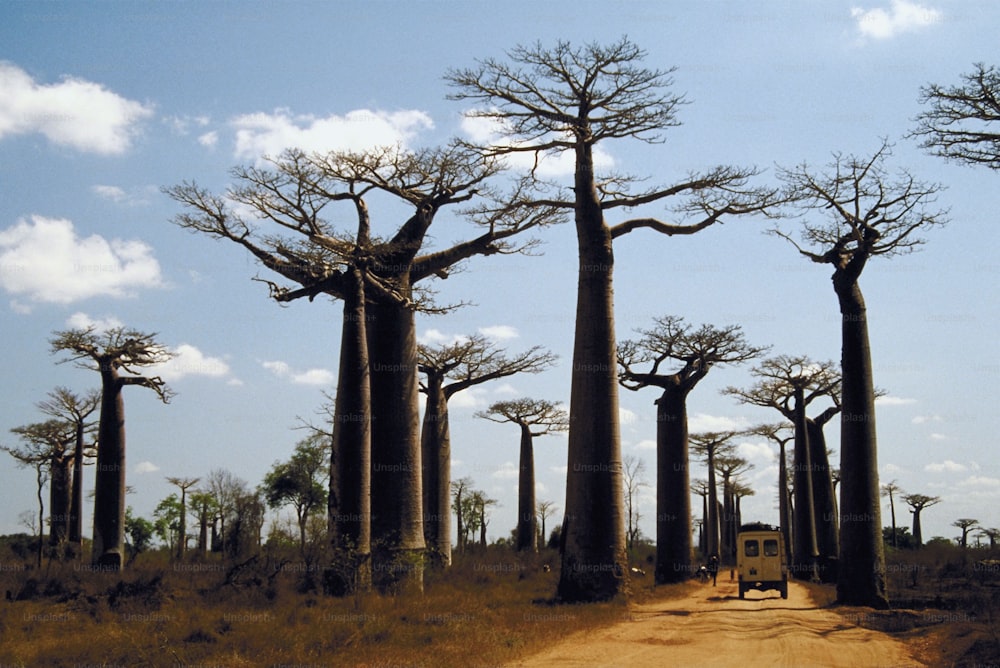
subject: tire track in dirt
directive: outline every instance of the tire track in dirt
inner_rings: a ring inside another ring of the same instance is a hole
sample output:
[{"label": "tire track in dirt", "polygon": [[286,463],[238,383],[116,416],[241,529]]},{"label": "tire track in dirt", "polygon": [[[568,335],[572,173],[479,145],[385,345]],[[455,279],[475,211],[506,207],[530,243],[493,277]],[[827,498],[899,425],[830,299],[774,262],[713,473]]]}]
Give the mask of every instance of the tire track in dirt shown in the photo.
[{"label": "tire track in dirt", "polygon": [[635,668],[677,666],[729,666],[748,668],[780,666],[881,667],[925,666],[915,659],[905,644],[887,635],[851,624],[835,612],[820,607],[806,587],[794,582],[789,583],[789,599],[781,599],[777,592],[748,592],[744,600],[739,600],[736,583],[720,581],[718,587],[708,585],[696,588],[686,597],[638,604],[631,609],[630,619],[610,627],[571,635],[557,645],[511,665],[522,668],[593,666],[604,668]]}]

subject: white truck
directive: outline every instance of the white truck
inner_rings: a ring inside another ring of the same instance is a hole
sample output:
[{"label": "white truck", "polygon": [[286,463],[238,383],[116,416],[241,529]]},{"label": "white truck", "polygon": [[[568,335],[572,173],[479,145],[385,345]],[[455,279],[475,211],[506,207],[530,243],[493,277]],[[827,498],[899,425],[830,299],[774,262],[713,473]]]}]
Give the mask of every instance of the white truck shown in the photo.
[{"label": "white truck", "polygon": [[761,591],[778,590],[783,600],[788,598],[788,572],[784,541],[781,533],[778,529],[765,525],[744,525],[737,536],[737,557],[739,598],[744,600],[746,592],[752,589]]}]

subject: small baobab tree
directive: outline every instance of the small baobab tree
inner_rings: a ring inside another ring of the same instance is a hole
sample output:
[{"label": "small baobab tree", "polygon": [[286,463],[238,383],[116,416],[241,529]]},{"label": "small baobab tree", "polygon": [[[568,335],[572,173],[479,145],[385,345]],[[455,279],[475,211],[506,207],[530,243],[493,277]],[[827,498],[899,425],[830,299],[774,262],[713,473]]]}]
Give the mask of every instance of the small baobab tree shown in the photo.
[{"label": "small baobab tree", "polygon": [[914,546],[918,548],[923,545],[922,536],[921,515],[922,511],[926,508],[940,503],[942,499],[936,496],[931,496],[920,494],[907,494],[902,497],[905,503],[910,507],[910,511],[913,516],[913,526],[912,533],[914,537]]},{"label": "small baobab tree", "polygon": [[[52,446],[46,438],[40,438],[32,433],[31,425],[12,429],[12,432],[20,436],[25,444],[20,447],[0,446],[0,450],[7,452],[17,461],[19,467],[31,467],[35,470],[36,484],[36,497],[38,506],[37,523],[37,536],[36,567],[41,568],[43,555],[44,519],[45,504],[43,494],[44,485],[49,481],[49,475],[51,458],[50,453]],[[22,523],[34,532],[36,528],[33,516],[29,511],[21,514]],[[25,519],[28,515],[32,515],[30,523]]]},{"label": "small baobab tree", "polygon": [[919,101],[930,106],[917,117],[917,127],[910,135],[923,139],[922,147],[940,157],[972,165],[983,165],[994,170],[1000,170],[1000,69],[977,62],[970,73],[961,75],[962,84],[958,86],[945,86],[930,84],[921,89]]},{"label": "small baobab tree", "polygon": [[739,531],[739,520],[737,510],[737,499],[736,494],[737,488],[741,486],[738,479],[740,475],[749,471],[755,467],[748,460],[732,453],[716,455],[714,463],[718,475],[721,479],[723,491],[723,514],[721,520],[720,550],[726,561],[734,563],[737,555],[737,535]]},{"label": "small baobab tree", "polygon": [[[483,59],[474,67],[449,71],[446,77],[455,89],[453,99],[478,105],[465,115],[497,131],[495,138],[476,146],[486,156],[527,157],[532,181],[543,191],[526,202],[534,206],[553,206],[574,214],[578,255],[578,284],[571,387],[566,502],[562,538],[564,547],[557,595],[568,602],[609,599],[627,589],[628,575],[624,522],[613,296],[614,240],[641,228],[667,236],[694,234],[728,218],[767,211],[776,201],[776,192],[748,185],[758,170],[722,165],[701,173],[692,173],[675,183],[650,188],[624,173],[601,173],[594,154],[601,146],[620,140],[659,143],[663,131],[679,125],[678,110],[686,100],[672,90],[672,70],[648,69],[643,63],[647,53],[626,38],[613,43],[576,46],[562,40],[550,48],[539,44],[510,49],[505,60]],[[573,155],[573,178],[569,187],[543,180],[541,166],[547,159],[564,153]],[[609,222],[610,213],[662,202],[674,202],[670,221],[642,215]]]},{"label": "small baobab tree", "polygon": [[555,503],[549,500],[538,500],[536,504],[537,514],[540,528],[539,533],[541,545],[545,545],[548,539],[546,527],[546,521],[549,517],[553,516],[557,507]]},{"label": "small baobab tree", "polygon": [[644,479],[645,467],[645,462],[633,455],[626,455],[623,459],[623,484],[625,497],[626,519],[626,529],[627,549],[633,550],[641,535],[639,524],[641,517],[639,509],[639,496],[642,488],[649,485]]},{"label": "small baobab tree", "polygon": [[794,431],[791,424],[785,423],[769,423],[755,426],[743,433],[747,435],[762,436],[778,444],[778,463],[779,469],[778,480],[779,526],[785,546],[785,555],[792,555],[791,531],[792,525],[792,503],[789,485],[786,446],[794,437]]},{"label": "small baobab tree", "polygon": [[652,386],[663,391],[657,400],[656,527],[657,558],[655,572],[656,583],[680,582],[689,576],[692,547],[687,397],[713,366],[746,362],[762,354],[765,349],[747,344],[739,326],[716,327],[707,324],[694,328],[675,315],[656,318],[654,328],[640,331],[640,339],[623,341],[618,347],[619,383],[630,391]]},{"label": "small baobab tree", "polygon": [[702,432],[689,435],[692,448],[696,454],[704,459],[708,471],[707,490],[707,501],[708,505],[706,535],[706,551],[709,556],[717,555],[721,561],[726,557],[721,551],[721,536],[720,507],[716,474],[716,459],[721,456],[731,455],[735,446],[730,442],[741,433],[734,431],[723,432]]},{"label": "small baobab tree", "polygon": [[792,243],[800,255],[812,262],[833,267],[832,281],[841,316],[841,496],[840,555],[838,567],[838,599],[840,603],[888,608],[877,463],[876,397],[865,302],[859,280],[869,260],[907,254],[918,249],[924,241],[918,236],[924,229],[945,224],[945,212],[932,208],[942,187],[922,182],[903,169],[894,177],[885,166],[891,154],[891,145],[886,141],[870,156],[845,156],[837,153],[826,171],[817,171],[805,164],[777,172],[785,187],[786,196],[802,214],[802,243],[780,229],[772,232]]},{"label": "small baobab tree", "polygon": [[896,517],[894,504],[895,496],[902,493],[902,490],[895,479],[882,485],[881,490],[882,495],[888,497],[890,508],[892,536],[891,544],[894,548],[898,548],[898,543]]},{"label": "small baobab tree", "polygon": [[98,371],[101,378],[101,404],[99,417],[92,556],[93,564],[105,570],[120,571],[125,559],[124,536],[126,477],[125,465],[126,441],[123,389],[129,386],[137,386],[152,390],[164,403],[169,403],[172,393],[160,376],[139,376],[139,370],[165,363],[172,355],[155,339],[156,335],[118,326],[101,331],[91,326],[55,332],[50,342],[53,353],[66,352],[69,356],[62,361],[73,361],[81,368]]},{"label": "small baobab tree", "polygon": [[953,522],[952,526],[959,528],[962,532],[958,541],[961,547],[964,549],[968,547],[968,534],[974,529],[979,527],[979,523],[978,520],[969,518],[962,518]]},{"label": "small baobab tree", "polygon": [[187,526],[186,522],[188,506],[187,505],[187,490],[199,482],[200,478],[167,477],[166,480],[171,484],[177,487],[181,493],[180,499],[179,538],[177,545],[176,555],[178,559],[183,559],[187,548]]},{"label": "small baobab tree", "polygon": [[424,533],[433,562],[439,566],[448,566],[451,562],[451,526],[450,522],[451,492],[451,457],[448,400],[456,394],[480,384],[520,373],[538,373],[550,365],[557,357],[536,346],[521,354],[512,355],[483,335],[477,334],[452,343],[438,346],[418,345],[418,370],[426,376],[419,389],[427,395],[421,435],[421,451],[423,471]]},{"label": "small baobab tree", "polygon": [[516,549],[520,551],[537,551],[537,537],[538,529],[535,496],[535,475],[533,439],[539,436],[567,430],[568,417],[564,409],[549,401],[525,398],[494,403],[485,411],[477,413],[477,417],[500,423],[508,422],[518,425],[520,432],[518,515]]}]

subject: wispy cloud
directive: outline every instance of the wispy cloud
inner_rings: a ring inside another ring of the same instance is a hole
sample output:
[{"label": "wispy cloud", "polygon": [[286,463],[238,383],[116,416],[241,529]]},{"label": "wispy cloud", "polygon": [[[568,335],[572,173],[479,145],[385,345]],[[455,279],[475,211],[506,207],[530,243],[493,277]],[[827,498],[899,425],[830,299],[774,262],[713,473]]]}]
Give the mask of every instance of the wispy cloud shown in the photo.
[{"label": "wispy cloud", "polygon": [[115,317],[111,316],[101,319],[91,318],[88,314],[81,312],[76,312],[69,317],[66,322],[67,326],[74,329],[88,329],[93,328],[96,332],[101,333],[106,332],[114,328],[123,327],[123,323]]},{"label": "wispy cloud", "polygon": [[160,467],[151,462],[147,461],[143,461],[138,463],[137,463],[133,469],[133,472],[137,474],[142,474],[153,473],[159,471]]},{"label": "wispy cloud", "polygon": [[289,109],[279,109],[272,113],[255,113],[238,116],[229,122],[236,132],[235,156],[240,159],[256,159],[267,154],[273,156],[288,148],[298,148],[309,151],[362,150],[376,146],[406,144],[422,130],[433,128],[433,122],[427,113],[417,110],[404,110],[395,112],[375,111],[364,109],[352,111],[342,116],[332,115],[322,118],[311,115],[294,115]]},{"label": "wispy cloud", "polygon": [[100,198],[118,204],[133,206],[146,205],[150,203],[148,195],[156,189],[148,187],[132,191],[127,191],[119,186],[107,185],[95,185],[91,187],[91,191]]},{"label": "wispy cloud", "polygon": [[691,433],[704,432],[713,432],[736,431],[742,430],[748,428],[749,422],[746,418],[733,418],[722,416],[715,416],[702,413],[698,413],[689,417],[689,430]]},{"label": "wispy cloud", "polygon": [[164,363],[150,367],[150,373],[161,376],[165,381],[175,381],[188,376],[200,376],[222,378],[230,375],[230,366],[220,358],[208,356],[203,353],[196,347],[189,344],[182,344],[173,348],[167,348],[172,357]]},{"label": "wispy cloud", "polygon": [[924,470],[930,472],[938,473],[943,472],[959,472],[966,471],[967,467],[951,460],[946,460],[939,463],[932,463],[925,465]]},{"label": "wispy cloud", "polygon": [[34,215],[29,221],[22,219],[15,225],[0,232],[0,288],[15,296],[25,296],[37,302],[67,304],[97,296],[126,297],[133,296],[138,288],[163,287],[159,263],[153,256],[152,248],[143,242],[136,240],[106,239],[96,234],[83,238],[79,237],[71,221]]},{"label": "wispy cloud", "polygon": [[496,325],[478,328],[479,333],[488,338],[497,341],[507,340],[517,338],[520,336],[518,331],[515,327],[507,325]]},{"label": "wispy cloud", "polygon": [[891,0],[889,9],[879,8],[866,9],[854,6],[851,10],[851,16],[855,20],[858,31],[862,36],[879,40],[890,39],[900,34],[915,31],[941,21],[942,13],[938,10],[907,0]]},{"label": "wispy cloud", "polygon": [[315,368],[303,371],[293,370],[286,362],[280,361],[265,361],[261,363],[264,368],[270,371],[278,377],[289,380],[293,383],[306,385],[317,386],[332,385],[335,381],[335,375],[330,371],[325,369]]},{"label": "wispy cloud", "polygon": [[882,406],[894,406],[911,405],[917,403],[916,399],[891,396],[889,395],[885,395],[876,398],[876,404]]},{"label": "wispy cloud", "polygon": [[0,62],[0,140],[9,135],[41,134],[54,144],[70,147],[80,151],[109,155],[123,153],[129,148],[138,131],[139,123],[153,114],[152,108],[120,96],[99,84],[80,79],[68,77],[56,84],[40,84],[26,72],[10,62]]}]

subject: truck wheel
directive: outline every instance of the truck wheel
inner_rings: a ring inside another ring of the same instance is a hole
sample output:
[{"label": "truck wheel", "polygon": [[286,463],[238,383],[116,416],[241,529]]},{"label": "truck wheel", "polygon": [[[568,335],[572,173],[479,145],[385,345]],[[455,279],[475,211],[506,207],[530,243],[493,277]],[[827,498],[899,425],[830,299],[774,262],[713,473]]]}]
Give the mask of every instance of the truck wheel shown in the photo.
[{"label": "truck wheel", "polygon": [[788,594],[787,583],[783,583],[783,584],[780,590],[781,597],[782,599],[786,599],[788,598]]},{"label": "truck wheel", "polygon": [[739,599],[743,600],[745,597],[745,590],[741,584],[738,589],[739,589]]}]

